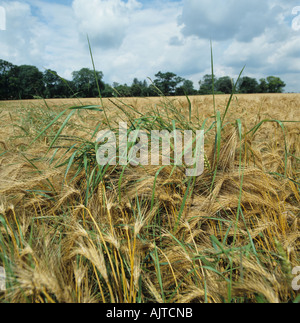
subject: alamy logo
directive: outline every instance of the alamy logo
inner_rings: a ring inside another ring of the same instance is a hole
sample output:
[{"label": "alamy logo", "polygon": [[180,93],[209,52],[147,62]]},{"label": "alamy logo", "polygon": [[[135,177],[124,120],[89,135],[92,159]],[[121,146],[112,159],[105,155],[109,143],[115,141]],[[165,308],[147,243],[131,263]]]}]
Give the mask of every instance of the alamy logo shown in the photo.
[{"label": "alamy logo", "polygon": [[294,291],[299,291],[300,289],[300,267],[295,267],[294,269],[293,267],[292,274],[297,277],[295,277],[292,282],[292,287]]},{"label": "alamy logo", "polygon": [[6,273],[4,268],[0,266],[0,292],[2,292],[6,290]]},{"label": "alamy logo", "polygon": [[6,12],[4,7],[0,6],[0,30],[6,30]]},{"label": "alamy logo", "polygon": [[[179,166],[186,165],[186,177],[200,176],[204,170],[204,130],[197,130],[195,136],[193,136],[193,131],[189,130],[180,131],[176,130],[170,132],[166,130],[159,131],[157,130],[152,130],[150,136],[146,131],[140,130],[136,130],[129,132],[126,121],[119,123],[119,150],[118,163],[122,166],[130,165],[135,166],[141,165],[145,166],[150,165],[157,166],[161,165],[164,166],[171,165],[171,160],[173,165]],[[98,164],[103,166],[108,165],[117,165],[117,137],[111,130],[103,130],[98,133],[97,138],[97,142],[100,146],[97,152],[97,160]],[[150,140],[151,148],[148,145]],[[171,147],[173,152],[171,155]]]},{"label": "alamy logo", "polygon": [[300,6],[297,6],[293,8],[292,13],[293,15],[297,15],[298,16],[294,18],[292,22],[292,29],[296,31],[299,31],[300,29]]}]

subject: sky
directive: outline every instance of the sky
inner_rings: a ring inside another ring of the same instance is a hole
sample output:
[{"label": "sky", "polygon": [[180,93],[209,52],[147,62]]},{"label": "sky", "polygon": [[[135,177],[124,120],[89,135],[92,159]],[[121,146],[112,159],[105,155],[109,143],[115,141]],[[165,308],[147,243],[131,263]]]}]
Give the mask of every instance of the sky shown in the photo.
[{"label": "sky", "polygon": [[[211,74],[210,41],[213,45],[214,69],[217,77],[228,75],[236,79],[245,65],[244,76],[254,77],[259,80],[271,75],[280,77],[287,85],[285,92],[300,92],[300,0],[175,0],[22,0],[0,0],[0,58],[17,65],[35,65],[42,71],[49,69],[57,71],[60,76],[68,79],[72,79],[72,72],[85,67],[92,68],[87,39],[88,34],[91,43],[96,69],[103,72],[105,82],[111,84],[115,82],[130,85],[135,77],[141,80],[149,78],[154,79],[157,72],[172,72],[180,76],[193,81],[197,90],[199,81],[206,74]],[[5,19],[5,30],[1,28]]]}]

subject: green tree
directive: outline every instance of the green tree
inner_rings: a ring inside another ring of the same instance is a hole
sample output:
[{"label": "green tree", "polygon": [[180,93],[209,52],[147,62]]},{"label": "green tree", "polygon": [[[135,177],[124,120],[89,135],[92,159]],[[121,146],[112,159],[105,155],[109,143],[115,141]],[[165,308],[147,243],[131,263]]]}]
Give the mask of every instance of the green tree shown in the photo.
[{"label": "green tree", "polygon": [[265,78],[261,78],[259,81],[258,90],[259,93],[268,93],[269,91],[268,83],[267,82]]},{"label": "green tree", "polygon": [[[43,96],[44,90],[43,73],[38,70],[35,66],[25,65],[21,65],[15,69],[10,71],[9,80],[9,85],[14,91],[14,96],[19,99],[31,99],[35,96]],[[17,91],[17,96],[15,95]]]},{"label": "green tree", "polygon": [[122,85],[118,84],[119,85],[115,84],[113,84],[118,86],[114,86],[115,92],[114,90],[114,95],[116,95],[120,97],[132,97],[131,88],[132,87],[130,87],[126,84]]},{"label": "green tree", "polygon": [[180,83],[181,83],[185,80],[173,73],[169,72],[165,73],[159,72],[155,75],[156,79],[154,80],[154,84],[165,96],[171,95],[175,95],[176,93],[176,89]]},{"label": "green tree", "polygon": [[267,77],[267,80],[269,93],[282,93],[284,88],[287,85],[278,77],[271,76]]},{"label": "green tree", "polygon": [[143,97],[147,97],[151,96],[151,90],[146,80],[145,79],[142,83],[142,91],[141,96]]},{"label": "green tree", "polygon": [[194,85],[194,83],[190,80],[184,80],[182,85],[180,87],[176,88],[176,95],[180,96],[181,95],[195,95],[197,94],[197,90],[195,90]]},{"label": "green tree", "polygon": [[140,81],[136,78],[135,77],[131,86],[131,93],[133,97],[140,97],[142,96],[143,88],[143,82]]},{"label": "green tree", "polygon": [[13,67],[14,67],[16,66],[11,63],[4,60],[0,59],[0,75],[4,75],[8,73]]},{"label": "green tree", "polygon": [[228,76],[226,76],[219,78],[215,83],[215,87],[217,92],[221,92],[227,94],[231,94],[233,90],[233,83],[232,79]]},{"label": "green tree", "polygon": [[63,80],[62,78],[58,76],[57,72],[50,70],[46,70],[43,74],[43,79],[45,88],[45,92],[44,93],[45,98],[60,98],[71,97],[70,82],[66,81],[68,80]]},{"label": "green tree", "polygon": [[72,74],[74,87],[79,96],[83,97],[84,98],[90,98],[95,97],[99,95],[98,91],[97,82],[97,80],[101,91],[105,89],[105,85],[103,81],[102,82],[103,74],[101,71],[95,71],[88,68],[84,68],[79,71],[74,71]]},{"label": "green tree", "polygon": [[131,86],[131,93],[133,97],[146,97],[151,96],[151,89],[150,89],[146,80],[142,81],[140,81],[136,78],[135,77]]},{"label": "green tree", "polygon": [[[199,93],[202,95],[212,94],[213,82],[213,80],[212,75],[206,74],[203,78],[203,80],[201,81],[199,81],[200,89],[199,88]],[[214,74],[214,81],[216,84],[217,80],[217,79]]]},{"label": "green tree", "polygon": [[10,72],[16,68],[16,66],[9,62],[2,60],[0,60],[0,99],[5,100],[14,98],[13,97],[13,95],[10,90],[9,83],[9,75],[12,73]]},{"label": "green tree", "polygon": [[18,66],[15,66],[8,72],[7,76],[8,84],[7,82],[7,87],[8,99],[20,99],[20,95],[19,93],[20,89],[19,78]]},{"label": "green tree", "polygon": [[109,97],[113,97],[114,95],[114,91],[112,87],[108,84],[105,84],[104,89],[103,88],[101,95],[102,93],[102,97],[109,98]]},{"label": "green tree", "polygon": [[245,76],[246,77],[241,78],[239,82],[238,88],[240,93],[257,93],[259,90],[259,85],[256,79]]}]

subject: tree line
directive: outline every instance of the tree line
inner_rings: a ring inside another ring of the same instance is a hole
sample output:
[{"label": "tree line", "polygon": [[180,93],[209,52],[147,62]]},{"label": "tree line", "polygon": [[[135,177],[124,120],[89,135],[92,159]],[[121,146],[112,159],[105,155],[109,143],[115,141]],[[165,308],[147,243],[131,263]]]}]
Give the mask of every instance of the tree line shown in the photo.
[{"label": "tree line", "polygon": [[[169,96],[192,95],[201,95],[212,94],[214,89],[214,93],[219,94],[228,94],[232,93],[234,86],[234,80],[228,76],[218,78],[214,75],[205,75],[199,83],[199,88],[195,89],[193,82],[170,72],[158,72],[153,81],[141,81],[135,78],[131,85],[115,83],[111,84],[106,84],[103,80],[104,76],[101,71],[97,71],[87,68],[72,72],[72,80],[67,80],[60,77],[55,71],[49,70],[42,72],[35,66],[27,65],[16,66],[9,62],[0,59],[0,100],[7,100],[30,99],[38,97],[49,98],[69,98],[76,97],[87,98],[99,96],[99,90],[102,97],[112,97],[116,96],[127,97],[142,97],[155,96],[162,94]],[[235,90],[238,93],[282,93],[286,85],[280,78],[273,76],[263,78],[258,81],[254,78],[246,76],[240,79]]]}]

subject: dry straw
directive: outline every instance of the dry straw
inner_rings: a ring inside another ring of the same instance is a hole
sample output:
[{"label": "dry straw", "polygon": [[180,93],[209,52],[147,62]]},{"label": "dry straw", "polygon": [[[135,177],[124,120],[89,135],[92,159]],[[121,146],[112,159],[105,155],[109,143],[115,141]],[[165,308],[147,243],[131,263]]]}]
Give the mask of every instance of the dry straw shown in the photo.
[{"label": "dry straw", "polygon": [[[300,95],[239,95],[230,99],[223,96],[182,98],[116,99],[112,102],[103,99],[101,109],[90,99],[86,106],[69,109],[59,107],[43,108],[1,106],[3,112],[0,124],[0,136],[6,140],[0,142],[0,264],[6,271],[6,292],[0,295],[0,301],[38,303],[131,302],[287,302],[296,300],[296,295],[291,286],[291,269],[299,264],[300,169],[299,164],[299,122]],[[150,167],[114,166],[100,167],[96,164],[94,135],[96,130],[106,129],[109,124],[112,131],[117,131],[119,121],[127,122],[134,129],[152,130],[173,129],[205,130],[205,171],[199,178],[186,178],[184,166]]]}]

